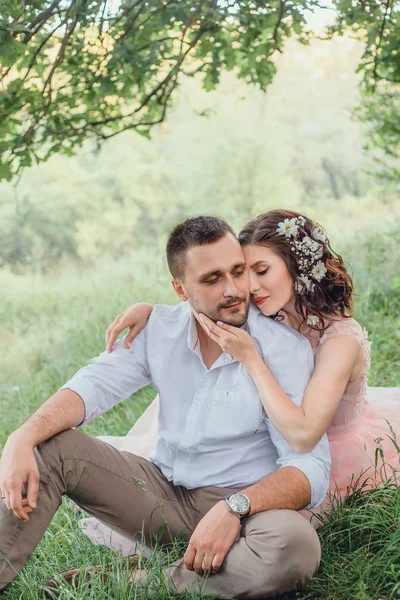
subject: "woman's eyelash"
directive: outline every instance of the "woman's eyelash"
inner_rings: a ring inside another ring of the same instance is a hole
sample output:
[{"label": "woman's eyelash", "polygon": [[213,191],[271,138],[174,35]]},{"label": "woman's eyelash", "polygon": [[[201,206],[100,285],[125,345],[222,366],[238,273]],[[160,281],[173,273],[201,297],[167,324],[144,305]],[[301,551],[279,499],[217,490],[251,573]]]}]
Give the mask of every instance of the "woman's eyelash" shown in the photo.
[{"label": "woman's eyelash", "polygon": [[259,276],[264,275],[268,270],[269,269],[265,269],[265,270],[257,272],[255,273]]}]

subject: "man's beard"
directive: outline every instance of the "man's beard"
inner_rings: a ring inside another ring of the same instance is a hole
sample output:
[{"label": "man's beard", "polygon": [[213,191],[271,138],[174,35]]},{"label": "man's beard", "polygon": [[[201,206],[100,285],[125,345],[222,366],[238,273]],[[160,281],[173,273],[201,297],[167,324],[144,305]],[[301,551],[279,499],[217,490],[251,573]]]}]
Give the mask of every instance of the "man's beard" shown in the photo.
[{"label": "man's beard", "polygon": [[[191,302],[196,312],[203,313],[215,322],[220,321],[235,327],[241,327],[247,320],[249,311],[250,301],[249,297],[232,297],[220,304],[212,311],[206,312],[192,300]],[[227,307],[237,303],[241,303],[235,309],[227,310],[223,310]]]}]

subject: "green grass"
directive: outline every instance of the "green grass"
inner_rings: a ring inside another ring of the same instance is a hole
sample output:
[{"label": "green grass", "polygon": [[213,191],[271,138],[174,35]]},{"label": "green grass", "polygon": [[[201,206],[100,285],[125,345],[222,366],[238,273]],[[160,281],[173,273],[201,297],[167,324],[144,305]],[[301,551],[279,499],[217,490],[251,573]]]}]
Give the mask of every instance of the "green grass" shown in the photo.
[{"label": "green grass", "polygon": [[[0,305],[0,349],[0,412],[1,416],[0,447],[4,444],[10,432],[19,425],[50,395],[80,367],[104,349],[104,331],[115,315],[132,302],[142,299],[154,302],[176,302],[161,258],[136,255],[130,260],[105,263],[92,272],[67,271],[46,280],[34,275],[19,278],[4,272],[0,274],[2,301]],[[323,553],[320,573],[305,589],[293,594],[289,598],[332,600],[371,600],[400,598],[400,505],[399,488],[393,483],[387,483],[383,489],[362,490],[332,512],[320,531]],[[400,280],[397,257],[398,223],[387,217],[371,228],[351,237],[351,241],[340,240],[335,244],[353,268],[357,292],[355,316],[369,330],[372,343],[372,364],[370,384],[376,386],[400,386]],[[41,587],[49,576],[71,566],[108,563],[117,559],[108,549],[93,546],[79,530],[76,516],[64,503],[24,571],[4,596],[5,600],[35,600],[42,597]],[[90,434],[124,435],[154,396],[154,390],[149,386],[85,427]],[[62,598],[79,600],[110,598],[116,599],[147,598],[147,592],[129,584],[126,577],[121,576],[119,582],[111,581],[105,584],[96,579],[91,586],[83,584],[77,589],[65,588]],[[183,549],[177,544],[164,560],[172,560]],[[160,569],[159,561],[154,557],[150,571],[156,576]],[[169,598],[167,590],[161,584],[156,598]],[[198,597],[187,594],[186,599]]]},{"label": "green grass", "polygon": [[323,551],[321,566],[318,576],[312,580],[304,591],[293,596],[300,599],[347,600],[351,599],[364,600],[392,600],[400,598],[400,496],[398,484],[395,478],[390,478],[382,488],[376,486],[368,491],[361,486],[347,499],[326,517],[323,526],[318,530]]}]

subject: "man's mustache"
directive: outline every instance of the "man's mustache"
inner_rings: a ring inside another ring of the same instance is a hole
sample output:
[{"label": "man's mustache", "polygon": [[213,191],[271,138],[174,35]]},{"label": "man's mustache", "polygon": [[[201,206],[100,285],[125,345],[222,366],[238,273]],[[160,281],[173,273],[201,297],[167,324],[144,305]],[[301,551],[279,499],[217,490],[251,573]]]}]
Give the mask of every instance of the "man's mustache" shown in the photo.
[{"label": "man's mustache", "polygon": [[237,303],[246,301],[246,297],[242,298],[236,298],[232,297],[226,304],[218,306],[218,310],[222,308],[225,308]]}]

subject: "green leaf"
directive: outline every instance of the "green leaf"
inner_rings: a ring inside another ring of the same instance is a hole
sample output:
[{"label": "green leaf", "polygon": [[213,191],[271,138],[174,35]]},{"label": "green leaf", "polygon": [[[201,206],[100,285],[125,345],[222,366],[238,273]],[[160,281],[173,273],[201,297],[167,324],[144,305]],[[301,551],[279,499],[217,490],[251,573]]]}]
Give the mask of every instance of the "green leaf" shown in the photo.
[{"label": "green leaf", "polygon": [[293,25],[293,29],[296,34],[301,34],[303,30],[303,23],[299,22],[295,22]]},{"label": "green leaf", "polygon": [[11,181],[13,174],[11,167],[11,162],[3,163],[5,162],[0,161],[0,180],[2,180]]},{"label": "green leaf", "polygon": [[24,55],[26,49],[25,45],[21,43],[8,32],[3,30],[2,32],[0,29],[0,61],[3,66],[12,66],[16,62],[18,58]]}]

